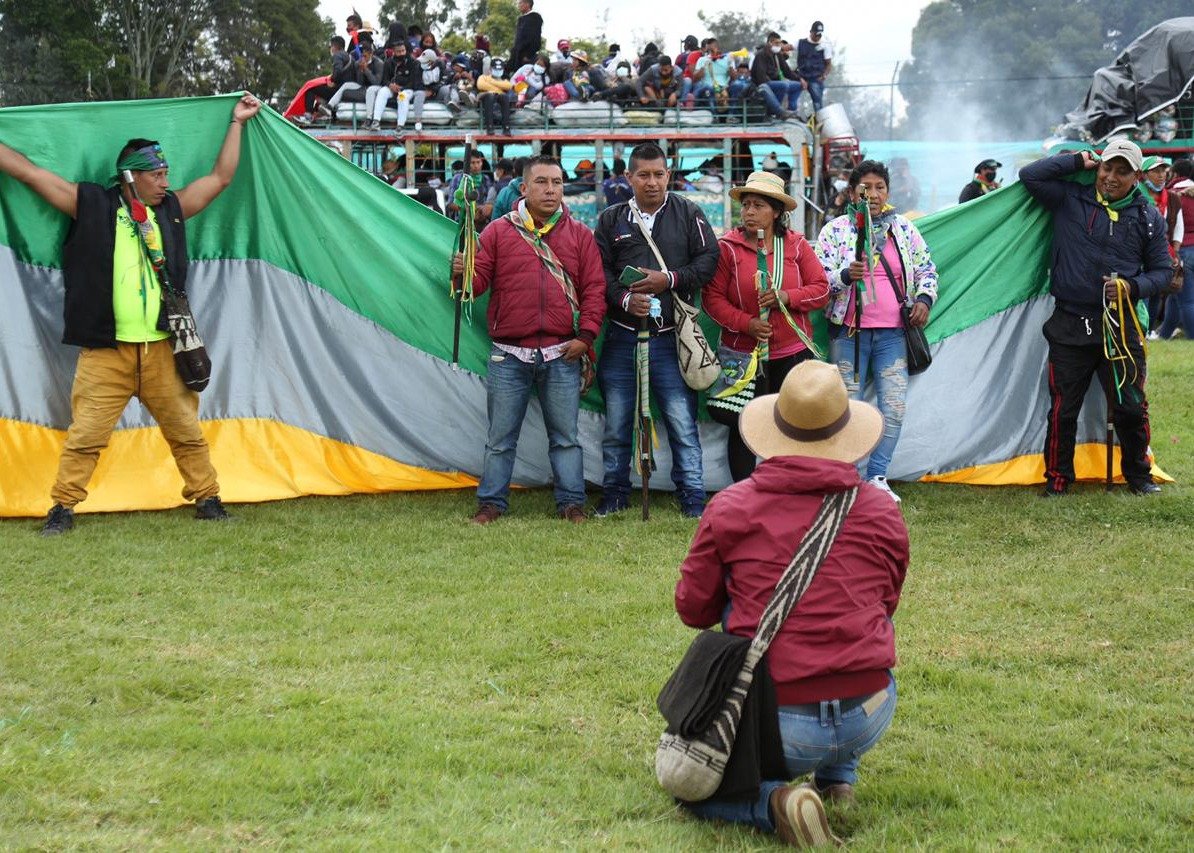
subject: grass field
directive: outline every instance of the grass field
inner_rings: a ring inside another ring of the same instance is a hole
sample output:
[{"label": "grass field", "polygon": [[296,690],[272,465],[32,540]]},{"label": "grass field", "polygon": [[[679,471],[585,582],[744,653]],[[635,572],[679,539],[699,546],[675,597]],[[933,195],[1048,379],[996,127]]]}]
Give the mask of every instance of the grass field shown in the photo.
[{"label": "grass field", "polygon": [[[661,723],[653,699],[691,637],[672,612],[672,587],[694,527],[663,494],[649,526],[630,513],[575,529],[551,518],[549,493],[516,494],[515,514],[484,530],[466,523],[474,498],[466,492],[313,499],[234,508],[236,524],[196,524],[182,511],[82,517],[71,535],[43,541],[31,520],[1,522],[0,677],[0,849],[38,849],[553,849],[764,850],[778,843],[749,829],[687,820],[653,782],[652,758]],[[1152,347],[1150,385],[1155,449],[1178,483],[1153,500],[1090,486],[1064,501],[1040,501],[1035,489],[900,485],[914,558],[898,616],[900,705],[890,733],[863,762],[856,808],[832,818],[853,849],[1191,849],[1194,845],[1194,559],[1190,555],[1194,492],[1194,343],[1180,341]]]}]

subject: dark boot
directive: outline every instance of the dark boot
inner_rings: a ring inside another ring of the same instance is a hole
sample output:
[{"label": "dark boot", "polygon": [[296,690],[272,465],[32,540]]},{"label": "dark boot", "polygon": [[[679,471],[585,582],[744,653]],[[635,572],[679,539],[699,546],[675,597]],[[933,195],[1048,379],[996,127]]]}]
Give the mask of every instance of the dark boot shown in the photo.
[{"label": "dark boot", "polygon": [[72,508],[67,508],[60,504],[55,504],[48,513],[46,520],[40,532],[41,536],[55,536],[66,532],[72,529],[74,514]]}]

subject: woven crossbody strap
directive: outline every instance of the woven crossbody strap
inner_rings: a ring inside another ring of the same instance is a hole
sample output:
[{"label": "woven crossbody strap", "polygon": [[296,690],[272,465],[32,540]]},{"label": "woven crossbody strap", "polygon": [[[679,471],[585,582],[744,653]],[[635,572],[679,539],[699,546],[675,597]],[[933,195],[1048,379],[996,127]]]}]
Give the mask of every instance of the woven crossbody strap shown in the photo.
[{"label": "woven crossbody strap", "polygon": [[857,496],[858,486],[849,490],[827,495],[810,529],[801,542],[792,560],[778,582],[774,593],[763,613],[743,664],[722,708],[704,737],[706,742],[728,754],[732,749],[756,667],[789,614],[811,583],[815,574],[826,558]]},{"label": "woven crossbody strap", "polygon": [[551,248],[546,242],[536,239],[519,216],[517,211],[512,211],[505,217],[511,222],[515,229],[531,247],[549,272],[559,283],[568,301],[573,313],[574,331],[579,332],[580,307],[575,284]]},{"label": "woven crossbody strap", "polygon": [[858,486],[846,491],[834,493],[826,496],[810,529],[801,542],[792,560],[778,582],[774,593],[762,615],[752,645],[759,647],[759,655],[765,652],[789,614],[811,583],[815,574],[825,560],[853,505],[858,493]]}]

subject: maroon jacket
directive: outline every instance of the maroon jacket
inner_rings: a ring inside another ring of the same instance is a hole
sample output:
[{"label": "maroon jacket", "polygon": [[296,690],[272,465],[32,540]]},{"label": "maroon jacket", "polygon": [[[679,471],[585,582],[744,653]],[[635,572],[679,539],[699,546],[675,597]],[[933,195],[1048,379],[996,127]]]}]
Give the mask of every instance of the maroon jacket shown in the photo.
[{"label": "maroon jacket", "polygon": [[[496,342],[516,346],[536,348],[554,345],[575,338],[572,309],[561,286],[513,224],[503,217],[488,224],[480,236],[475,266],[474,293],[478,296],[493,287],[487,315],[490,338]],[[566,209],[545,240],[575,284],[580,310],[580,338],[591,344],[599,334],[605,313],[605,280],[601,257],[592,233],[586,226],[571,217]]]},{"label": "maroon jacket", "polygon": [[[867,695],[888,685],[887,670],[896,664],[894,628],[891,617],[896,610],[909,559],[908,533],[896,502],[875,487],[864,483],[841,531],[808,590],[790,614],[770,646],[768,658],[780,705]],[[677,612],[684,624],[705,629],[723,620],[728,632],[751,637],[779,579],[817,513],[826,492],[841,491],[859,483],[859,475],[852,464],[800,456],[766,459],[749,478],[722,491],[707,504],[674,594]]]},{"label": "maroon jacket", "polygon": [[[713,278],[703,291],[702,304],[708,314],[722,329],[721,344],[740,352],[751,352],[758,342],[747,333],[750,320],[759,317],[758,296],[755,280],[757,269],[757,241],[735,228],[721,238],[719,262]],[[830,291],[826,274],[813,249],[802,235],[789,230],[784,240],[784,271],[782,288],[790,297],[789,313],[811,340],[812,334],[808,312],[825,306],[829,302]],[[768,344],[772,358],[791,355],[805,348],[779,310],[772,309],[768,318],[773,331]]]}]

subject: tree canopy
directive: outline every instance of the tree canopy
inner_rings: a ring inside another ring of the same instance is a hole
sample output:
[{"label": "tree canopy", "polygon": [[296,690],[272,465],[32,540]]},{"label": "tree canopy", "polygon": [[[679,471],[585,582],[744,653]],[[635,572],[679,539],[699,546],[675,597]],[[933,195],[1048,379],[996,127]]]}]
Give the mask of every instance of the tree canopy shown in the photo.
[{"label": "tree canopy", "polygon": [[333,25],[316,14],[316,0],[111,0],[0,0],[0,104],[185,96],[248,89],[267,99],[283,98],[326,66],[326,45]]},{"label": "tree canopy", "polygon": [[[756,16],[738,12],[728,12],[710,13],[700,10],[696,15],[712,36],[716,37],[722,50],[731,51],[746,48],[753,50],[765,41],[767,33],[774,30],[782,33],[789,25],[786,19],[772,19],[761,10]],[[788,39],[794,43],[796,39]]]}]

